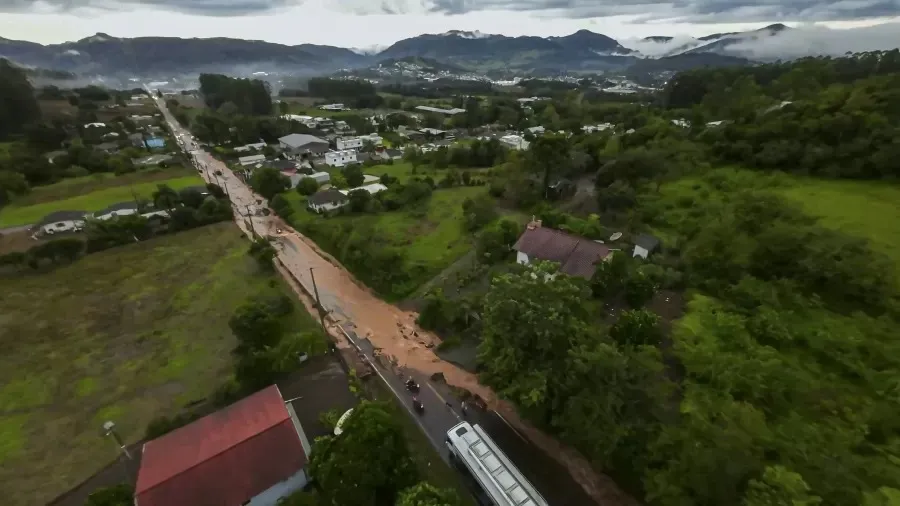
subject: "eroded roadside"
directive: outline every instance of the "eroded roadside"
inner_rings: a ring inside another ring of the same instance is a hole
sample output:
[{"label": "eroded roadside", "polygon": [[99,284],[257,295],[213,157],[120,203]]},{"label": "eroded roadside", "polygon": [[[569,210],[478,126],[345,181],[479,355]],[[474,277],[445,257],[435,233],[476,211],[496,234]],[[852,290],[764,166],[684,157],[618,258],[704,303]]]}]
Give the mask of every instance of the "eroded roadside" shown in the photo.
[{"label": "eroded roadside", "polygon": [[[224,186],[234,204],[238,226],[249,235],[251,231],[272,237],[276,245],[279,271],[313,315],[318,316],[312,300],[307,294],[317,290],[320,301],[328,312],[328,330],[338,347],[345,347],[347,343],[336,324],[355,331],[358,336],[367,338],[380,352],[399,365],[429,374],[441,373],[448,385],[469,391],[485,400],[489,408],[494,410],[533,444],[566,468],[572,477],[596,503],[606,506],[630,506],[640,504],[615,484],[609,477],[595,471],[587,460],[576,451],[525,422],[510,403],[500,400],[491,389],[479,383],[475,375],[437,357],[432,350],[440,338],[416,326],[416,313],[405,311],[380,299],[313,242],[276,217],[250,216],[250,208],[266,203],[256,195],[223,164],[204,152],[198,152],[197,160],[210,169],[202,174],[208,181]],[[162,105],[160,106],[175,130],[184,132]]]}]

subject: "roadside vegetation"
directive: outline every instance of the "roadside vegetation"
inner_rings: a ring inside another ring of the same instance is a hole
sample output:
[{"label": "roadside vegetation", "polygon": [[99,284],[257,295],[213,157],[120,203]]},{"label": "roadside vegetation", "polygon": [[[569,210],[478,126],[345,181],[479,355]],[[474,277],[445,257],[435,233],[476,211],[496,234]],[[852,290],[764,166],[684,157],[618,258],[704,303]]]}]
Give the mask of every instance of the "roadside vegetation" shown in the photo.
[{"label": "roadside vegetation", "polygon": [[[118,448],[99,431],[104,421],[113,419],[126,442],[140,440],[150,420],[207,398],[232,375],[233,363],[230,353],[237,343],[228,326],[232,313],[249,297],[276,297],[285,289],[260,272],[256,264],[246,253],[248,244],[232,224],[218,224],[105,251],[45,274],[0,279],[0,302],[5,312],[0,327],[4,350],[0,372],[0,449],[0,487],[11,506],[42,503],[73,486],[116,457]],[[303,311],[294,311],[295,328],[316,328],[315,322]]]},{"label": "roadside vegetation", "polygon": [[[182,169],[176,177],[154,180],[151,176],[149,182],[133,182],[133,180],[120,180],[114,177],[102,180],[108,184],[96,186],[105,188],[83,193],[78,189],[90,190],[94,185],[77,185],[71,189],[67,183],[59,183],[61,187],[47,186],[45,191],[36,191],[32,199],[14,202],[0,209],[0,227],[11,227],[39,223],[42,218],[55,211],[74,210],[91,212],[100,210],[117,203],[139,200],[149,200],[160,184],[176,190],[194,186],[204,186],[205,182],[198,175],[184,175],[189,173]],[[49,200],[52,195],[60,195],[62,198],[55,200]],[[74,195],[69,197],[63,197],[63,195]]]}]

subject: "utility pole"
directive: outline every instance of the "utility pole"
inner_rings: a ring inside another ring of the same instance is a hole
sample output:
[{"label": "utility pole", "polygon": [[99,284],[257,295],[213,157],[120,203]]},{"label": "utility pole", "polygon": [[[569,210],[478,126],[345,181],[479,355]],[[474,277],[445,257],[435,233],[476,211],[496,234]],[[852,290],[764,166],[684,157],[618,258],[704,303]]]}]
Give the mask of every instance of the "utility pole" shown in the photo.
[{"label": "utility pole", "polygon": [[112,436],[115,441],[119,446],[125,456],[130,460],[132,457],[126,446],[118,434],[115,430],[115,424],[111,421],[107,421],[103,424],[103,428],[106,436]]},{"label": "utility pole", "polygon": [[253,221],[253,217],[251,212],[250,209],[250,204],[246,205],[247,212],[247,216],[250,223],[252,233],[255,238],[257,235]]},{"label": "utility pole", "polygon": [[314,267],[309,268],[314,289],[315,298],[316,298],[317,309],[320,317],[320,321],[323,328],[327,334],[327,330],[324,319],[325,309],[322,305],[320,300],[314,275]]}]

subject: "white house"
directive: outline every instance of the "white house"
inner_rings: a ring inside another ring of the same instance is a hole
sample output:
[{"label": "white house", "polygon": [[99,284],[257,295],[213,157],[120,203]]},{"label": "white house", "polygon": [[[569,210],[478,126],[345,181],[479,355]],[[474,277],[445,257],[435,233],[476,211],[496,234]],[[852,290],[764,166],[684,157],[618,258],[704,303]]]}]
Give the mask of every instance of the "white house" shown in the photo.
[{"label": "white house", "polygon": [[260,142],[256,143],[252,143],[241,146],[235,147],[234,150],[236,152],[246,152],[252,150],[261,150],[266,147],[267,144],[264,142]]},{"label": "white house", "polygon": [[587,125],[582,127],[582,131],[586,133],[601,132],[610,129],[614,128],[614,125],[610,123],[602,123],[595,125]]},{"label": "white house", "polygon": [[677,119],[675,119],[671,120],[671,123],[676,126],[683,128],[690,128],[691,124],[688,120],[681,118]]},{"label": "white house", "polygon": [[542,126],[534,126],[536,127],[531,127],[526,130],[534,135],[541,135],[545,133],[545,128]]},{"label": "white house", "polygon": [[348,137],[346,138],[338,138],[336,141],[336,146],[338,151],[340,151],[352,149],[356,150],[363,147],[363,139],[356,137]]},{"label": "white house", "polygon": [[466,110],[458,108],[446,109],[429,106],[420,105],[416,107],[416,110],[441,114],[444,114],[450,116],[466,112]]},{"label": "white house", "polygon": [[140,464],[134,494],[134,506],[196,506],[202,504],[264,506],[275,506],[280,499],[304,487],[310,481],[306,472],[311,446],[292,404],[285,402],[277,386],[272,385],[225,408],[148,442],[142,446]]},{"label": "white house", "polygon": [[337,167],[342,167],[353,163],[357,163],[357,151],[350,149],[352,150],[333,151],[325,153],[325,163],[330,166]]},{"label": "white house", "polygon": [[528,149],[530,143],[521,136],[512,134],[502,136],[499,140],[502,144],[511,149],[519,150],[523,150]]},{"label": "white house", "polygon": [[85,224],[85,217],[87,213],[83,211],[58,211],[49,214],[42,219],[39,225],[39,233],[51,235],[57,233],[70,232],[74,232],[82,230]]},{"label": "white house", "polygon": [[384,144],[383,143],[383,138],[376,133],[370,133],[372,134],[363,135],[358,138],[364,143],[369,142],[377,146]]},{"label": "white house", "polygon": [[238,158],[239,164],[243,167],[249,166],[261,163],[265,161],[266,157],[264,154],[259,154],[255,155],[251,155]]},{"label": "white house", "polygon": [[349,202],[348,196],[344,193],[333,188],[327,190],[319,191],[308,198],[308,208],[318,213],[335,210],[344,206]]},{"label": "white house", "polygon": [[659,247],[660,241],[656,237],[646,234],[640,234],[635,240],[633,253],[633,257],[639,257],[647,259],[649,255]]},{"label": "white house", "polygon": [[349,193],[358,190],[364,190],[373,195],[388,189],[387,186],[380,183],[374,183],[358,187],[344,190],[340,190],[340,192],[346,195],[349,195]]},{"label": "white house", "polygon": [[102,128],[106,127],[106,124],[101,122],[95,122],[91,123],[84,124],[84,128]]},{"label": "white house", "polygon": [[137,214],[138,210],[137,206],[135,202],[124,202],[120,203],[114,204],[102,210],[95,212],[92,217],[95,219],[103,221],[122,216]]},{"label": "white house", "polygon": [[327,172],[317,172],[312,174],[303,176],[314,179],[320,186],[330,182],[330,174]]}]

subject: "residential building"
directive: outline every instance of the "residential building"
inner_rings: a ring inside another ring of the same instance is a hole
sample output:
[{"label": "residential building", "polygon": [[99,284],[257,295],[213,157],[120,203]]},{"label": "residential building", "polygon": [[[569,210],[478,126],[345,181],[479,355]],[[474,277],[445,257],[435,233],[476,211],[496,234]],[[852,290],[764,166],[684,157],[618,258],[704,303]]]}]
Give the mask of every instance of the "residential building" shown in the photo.
[{"label": "residential building", "polygon": [[363,139],[358,137],[348,137],[346,138],[338,138],[336,141],[336,146],[337,150],[341,151],[351,149],[357,150],[363,147]]},{"label": "residential building", "polygon": [[466,110],[458,108],[446,109],[439,108],[428,106],[417,106],[416,109],[420,111],[427,112],[442,114],[450,116],[466,112]]},{"label": "residential building", "polygon": [[252,155],[240,157],[238,159],[238,163],[243,167],[251,166],[262,163],[266,160],[266,156],[263,154],[258,154],[256,155]]},{"label": "residential building", "polygon": [[381,182],[380,181],[380,177],[374,175],[364,174],[364,185]]},{"label": "residential building", "polygon": [[675,119],[671,120],[671,123],[676,126],[683,128],[690,128],[691,124],[688,120],[680,118],[679,119]]},{"label": "residential building", "polygon": [[105,128],[107,124],[100,122],[95,122],[91,123],[88,123],[84,125],[84,129],[91,128]]},{"label": "residential building", "polygon": [[635,240],[634,244],[633,257],[640,257],[645,259],[659,247],[660,243],[659,239],[649,234],[640,234]]},{"label": "residential building", "polygon": [[146,146],[143,138],[143,134],[139,133],[129,134],[128,139],[132,146],[140,148],[145,148]]},{"label": "residential building", "polygon": [[614,128],[614,125],[610,123],[599,123],[601,124],[583,126],[582,131],[586,133],[601,132],[610,129]]},{"label": "residential building", "polygon": [[343,103],[336,103],[332,104],[328,104],[317,107],[321,110],[338,111],[340,111],[346,109],[347,109],[344,105]]},{"label": "residential building", "polygon": [[317,154],[323,154],[329,150],[329,144],[327,141],[311,135],[305,134],[298,134],[294,133],[280,138],[278,143],[285,153],[291,156],[295,156],[309,152]]},{"label": "residential building", "polygon": [[272,160],[267,160],[260,164],[263,167],[269,167],[281,171],[297,170],[299,168],[299,164],[295,161],[291,160],[279,159]]},{"label": "residential building", "polygon": [[551,261],[560,264],[559,272],[569,275],[590,279],[593,275],[598,262],[606,260],[611,255],[611,250],[602,243],[554,229],[542,227],[540,220],[532,220],[513,247],[517,254],[516,259],[517,263],[526,265],[538,260]]},{"label": "residential building", "polygon": [[85,218],[87,214],[85,211],[59,211],[48,214],[44,217],[38,225],[38,233],[51,235],[56,233],[73,232],[82,230],[85,224]]},{"label": "residential building", "polygon": [[163,148],[165,145],[165,139],[157,137],[152,137],[145,140],[145,143],[148,148]]},{"label": "residential building", "polygon": [[310,481],[306,472],[311,446],[292,406],[286,404],[277,386],[273,385],[214,413],[144,444],[134,497],[134,506],[181,506],[226,505],[273,506],[282,498],[304,487]]},{"label": "residential building", "polygon": [[120,145],[116,142],[103,142],[105,143],[98,144],[94,146],[95,150],[110,154],[117,152]]},{"label": "residential building", "polygon": [[362,141],[364,143],[368,142],[374,144],[372,145],[378,146],[383,144],[383,138],[376,133],[370,133],[372,134],[363,135],[359,137]]},{"label": "residential building", "polygon": [[527,131],[534,135],[541,135],[545,133],[545,128],[542,126],[534,126],[536,127],[531,127],[527,129]]},{"label": "residential building", "polygon": [[346,195],[349,195],[350,192],[358,190],[364,190],[373,195],[388,189],[386,186],[380,183],[373,183],[354,188],[343,190],[339,190]]},{"label": "residential building", "polygon": [[315,180],[320,186],[330,182],[330,174],[327,172],[316,172],[305,176]]},{"label": "residential building", "polygon": [[136,214],[138,213],[138,207],[136,203],[132,201],[127,202],[123,202],[115,204],[96,212],[92,216],[93,218],[99,220],[104,221],[118,217]]},{"label": "residential building", "polygon": [[429,135],[435,137],[443,137],[446,133],[446,131],[438,129],[430,128],[423,128],[419,130],[424,134]]},{"label": "residential building", "polygon": [[308,207],[312,210],[318,213],[330,211],[340,208],[347,204],[350,201],[346,194],[336,189],[332,188],[327,190],[319,191],[308,198]]},{"label": "residential building", "polygon": [[325,153],[325,163],[330,166],[337,167],[342,167],[349,164],[358,163],[356,150],[333,151]]},{"label": "residential building", "polygon": [[259,142],[257,143],[252,143],[241,146],[235,147],[232,151],[239,152],[247,152],[253,150],[259,151],[266,147],[266,142]]},{"label": "residential building", "polygon": [[521,136],[514,134],[508,134],[500,137],[499,141],[508,148],[518,150],[523,150],[528,149],[530,143]]}]

